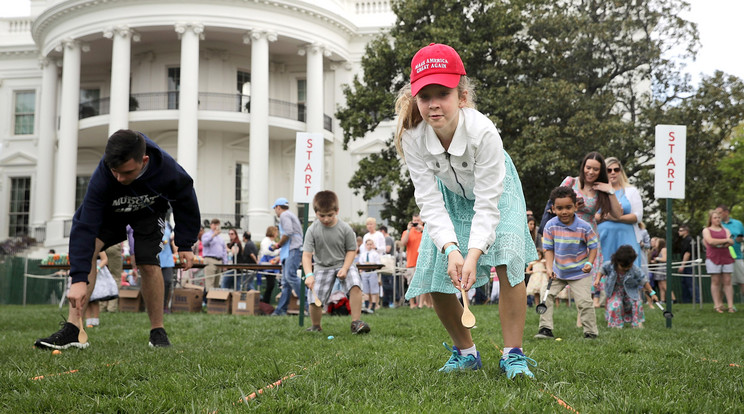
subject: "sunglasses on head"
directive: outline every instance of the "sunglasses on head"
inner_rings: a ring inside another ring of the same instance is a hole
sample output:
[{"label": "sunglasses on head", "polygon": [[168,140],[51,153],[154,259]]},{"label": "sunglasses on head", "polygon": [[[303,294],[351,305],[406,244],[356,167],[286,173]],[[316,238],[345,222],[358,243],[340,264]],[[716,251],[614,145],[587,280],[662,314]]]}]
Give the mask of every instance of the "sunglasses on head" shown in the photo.
[{"label": "sunglasses on head", "polygon": [[607,168],[607,172],[610,173],[618,173],[622,170],[621,169],[620,167],[616,167],[612,168]]}]

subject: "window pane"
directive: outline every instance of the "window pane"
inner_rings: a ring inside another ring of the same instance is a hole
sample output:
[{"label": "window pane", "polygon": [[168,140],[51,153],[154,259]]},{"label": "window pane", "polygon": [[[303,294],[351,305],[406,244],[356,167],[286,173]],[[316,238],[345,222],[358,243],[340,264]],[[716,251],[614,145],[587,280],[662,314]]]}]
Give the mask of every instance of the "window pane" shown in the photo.
[{"label": "window pane", "polygon": [[98,115],[100,114],[100,89],[80,89],[80,119]]},{"label": "window pane", "polygon": [[178,92],[180,88],[180,67],[173,67],[168,69],[168,109],[178,109],[179,105],[179,96]]},{"label": "window pane", "polygon": [[235,214],[241,216],[247,215],[248,211],[249,191],[249,165],[246,163],[242,163],[238,162],[235,169],[236,173],[235,182],[236,182],[235,193]]},{"label": "window pane", "polygon": [[306,101],[306,95],[307,87],[306,80],[304,79],[298,79],[297,82],[297,91],[298,93],[297,98],[297,102],[300,103],[305,103]]},{"label": "window pane", "polygon": [[21,91],[15,93],[15,101],[14,134],[17,135],[29,135],[34,133],[35,115],[35,91]]},{"label": "window pane", "polygon": [[91,177],[89,176],[77,176],[76,181],[75,206],[76,210],[81,206],[84,199],[85,193],[86,195],[88,185]]},{"label": "window pane", "polygon": [[11,187],[9,211],[9,236],[14,237],[28,235],[29,213],[30,207],[30,189],[31,177],[18,177],[16,178],[11,178]]}]

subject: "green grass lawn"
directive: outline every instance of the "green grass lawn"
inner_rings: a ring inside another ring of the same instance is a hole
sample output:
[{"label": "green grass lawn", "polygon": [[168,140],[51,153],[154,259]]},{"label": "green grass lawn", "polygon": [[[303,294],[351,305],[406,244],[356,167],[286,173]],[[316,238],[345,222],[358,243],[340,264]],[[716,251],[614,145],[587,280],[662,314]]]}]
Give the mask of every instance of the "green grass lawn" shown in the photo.
[{"label": "green grass lawn", "polygon": [[[363,318],[373,327],[369,336],[350,335],[350,317],[324,317],[323,333],[308,333],[298,326],[298,317],[243,317],[228,315],[186,314],[166,315],[166,325],[173,347],[166,349],[148,348],[149,323],[145,313],[102,314],[100,327],[88,330],[91,346],[85,350],[69,349],[58,355],[32,348],[33,342],[54,332],[61,317],[56,306],[39,305],[31,306],[0,306],[0,411],[12,413],[113,412],[142,413],[187,412],[199,413],[260,411],[265,412],[426,412],[484,413],[489,412],[623,412],[661,413],[694,412],[720,413],[744,411],[744,313],[715,314],[709,304],[705,310],[694,309],[689,305],[674,305],[674,327],[668,330],[660,310],[647,310],[645,329],[610,329],[600,322],[600,338],[586,341],[577,325],[575,308],[562,307],[555,312],[555,333],[562,341],[534,340],[539,316],[529,308],[524,346],[526,353],[538,362],[535,380],[508,381],[497,365],[502,344],[497,306],[472,306],[479,324],[472,332],[484,363],[482,371],[452,374],[436,372],[450,356],[440,343],[450,340],[432,310],[384,309]],[[294,373],[292,378],[244,403],[241,398]],[[597,312],[598,321],[603,321],[603,309]]]}]

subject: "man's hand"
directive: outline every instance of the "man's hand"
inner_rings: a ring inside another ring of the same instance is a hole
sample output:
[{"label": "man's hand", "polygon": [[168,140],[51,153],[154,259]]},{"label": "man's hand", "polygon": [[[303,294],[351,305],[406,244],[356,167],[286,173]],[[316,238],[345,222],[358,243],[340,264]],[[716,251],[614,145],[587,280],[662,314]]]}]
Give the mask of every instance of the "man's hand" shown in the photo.
[{"label": "man's hand", "polygon": [[185,250],[183,251],[179,251],[179,253],[178,253],[182,263],[182,267],[185,271],[191,268],[193,263],[193,254],[194,253],[189,250]]},{"label": "man's hand", "polygon": [[72,308],[76,309],[82,312],[84,304],[87,299],[87,283],[83,282],[76,282],[71,285],[67,296],[70,304]]},{"label": "man's hand", "polygon": [[337,273],[336,276],[339,280],[345,280],[347,275],[348,269],[342,267]]}]

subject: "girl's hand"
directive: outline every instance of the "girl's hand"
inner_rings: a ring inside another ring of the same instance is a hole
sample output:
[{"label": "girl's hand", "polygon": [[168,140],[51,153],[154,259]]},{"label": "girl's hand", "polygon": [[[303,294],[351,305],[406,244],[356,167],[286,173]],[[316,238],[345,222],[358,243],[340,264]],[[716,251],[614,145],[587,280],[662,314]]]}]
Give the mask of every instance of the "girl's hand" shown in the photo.
[{"label": "girl's hand", "polygon": [[593,285],[595,288],[595,289],[599,289],[600,285],[600,278],[598,277],[597,276],[594,280]]},{"label": "girl's hand", "polygon": [[448,254],[448,258],[447,273],[455,287],[459,289],[460,283],[460,279],[462,276],[464,261],[462,254],[459,250],[454,250]]},{"label": "girl's hand", "polygon": [[470,260],[470,256],[466,259],[462,269],[462,273],[460,283],[464,290],[469,290],[473,286],[476,281],[477,271],[477,260]]},{"label": "girl's hand", "polygon": [[314,282],[315,280],[314,276],[308,276],[310,277],[306,277],[305,282],[306,287],[307,287],[312,290],[314,286]]},{"label": "girl's hand", "polygon": [[655,302],[658,302],[659,301],[659,297],[658,299],[657,295],[653,295],[652,297],[651,295],[651,299]]}]

